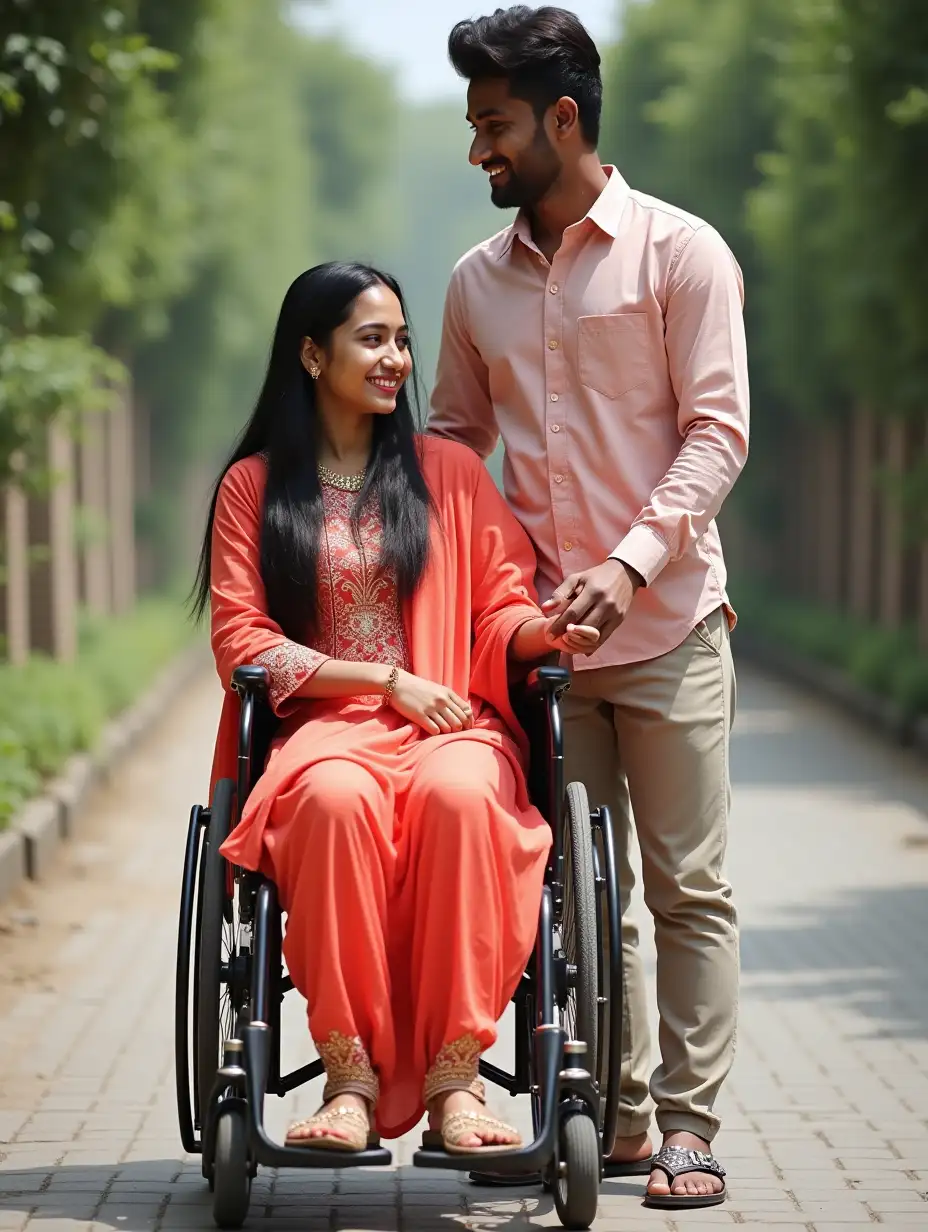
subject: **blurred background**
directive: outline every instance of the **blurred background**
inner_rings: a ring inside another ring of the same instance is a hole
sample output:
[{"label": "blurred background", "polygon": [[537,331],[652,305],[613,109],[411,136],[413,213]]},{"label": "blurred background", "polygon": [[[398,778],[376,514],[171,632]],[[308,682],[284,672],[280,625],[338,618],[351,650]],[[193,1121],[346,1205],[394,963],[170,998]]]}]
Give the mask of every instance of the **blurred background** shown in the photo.
[{"label": "blurred background", "polygon": [[[182,613],[211,477],[253,404],[280,300],[292,277],[313,263],[335,257],[369,258],[396,273],[407,289],[426,391],[434,370],[444,289],[458,255],[511,220],[490,206],[484,176],[468,166],[464,89],[446,62],[445,41],[453,21],[481,10],[458,0],[404,0],[388,8],[371,0],[69,0],[2,0],[0,7],[0,789],[0,824],[71,751],[88,745],[106,717],[122,708],[190,634]],[[700,214],[721,230],[744,268],[753,383],[753,455],[723,518],[734,596],[742,616],[742,644],[759,639],[831,668],[892,707],[908,731],[928,712],[928,6],[921,0],[587,0],[573,5],[603,49],[606,99],[602,153],[637,187]]]}]

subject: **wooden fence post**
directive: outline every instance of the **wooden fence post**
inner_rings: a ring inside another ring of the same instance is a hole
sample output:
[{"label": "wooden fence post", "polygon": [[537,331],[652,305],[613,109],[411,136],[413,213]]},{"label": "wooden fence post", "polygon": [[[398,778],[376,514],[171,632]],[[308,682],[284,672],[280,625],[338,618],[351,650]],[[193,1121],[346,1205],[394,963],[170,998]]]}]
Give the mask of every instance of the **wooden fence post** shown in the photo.
[{"label": "wooden fence post", "polygon": [[83,604],[93,614],[104,616],[111,611],[111,593],[109,501],[110,478],[107,467],[106,444],[107,425],[104,413],[85,416],[78,445],[79,502],[83,526],[80,548],[81,583],[80,596]]},{"label": "wooden fence post", "polygon": [[43,651],[61,660],[71,660],[77,652],[77,551],[75,539],[74,500],[75,478],[74,443],[65,425],[54,421],[48,428],[48,459],[52,480],[48,495],[29,500],[28,522],[30,549],[36,554],[30,563],[30,649]]},{"label": "wooden fence post", "polygon": [[895,415],[886,422],[884,429],[883,478],[879,492],[880,520],[879,573],[880,581],[878,611],[880,623],[887,628],[898,629],[903,621],[904,543],[903,509],[900,498],[902,482],[906,465],[906,422]]},{"label": "wooden fence post", "polygon": [[835,608],[840,607],[843,557],[843,514],[840,435],[837,425],[832,422],[820,425],[817,434],[817,497],[818,514],[814,537],[818,549],[817,576],[817,596],[823,604]]},{"label": "wooden fence post", "polygon": [[6,660],[14,664],[22,664],[29,655],[29,582],[27,504],[26,497],[20,489],[10,486],[0,490],[0,561],[3,571],[3,582],[0,586],[2,601],[0,608],[0,631],[4,636]]},{"label": "wooden fence post", "polygon": [[[920,648],[928,654],[928,537],[919,544],[918,555],[917,624]],[[928,425],[926,425],[918,456],[918,461],[928,463]]]},{"label": "wooden fence post", "polygon": [[130,397],[127,389],[121,396],[118,404],[107,416],[107,461],[109,496],[108,511],[112,607],[115,614],[124,614],[134,605],[136,591],[136,570],[134,514],[134,465]]},{"label": "wooden fence post", "polygon": [[875,427],[872,412],[862,408],[854,415],[851,460],[849,525],[851,548],[849,567],[850,608],[854,615],[863,620],[869,620],[872,615],[874,544],[874,511],[873,474],[875,458]]}]

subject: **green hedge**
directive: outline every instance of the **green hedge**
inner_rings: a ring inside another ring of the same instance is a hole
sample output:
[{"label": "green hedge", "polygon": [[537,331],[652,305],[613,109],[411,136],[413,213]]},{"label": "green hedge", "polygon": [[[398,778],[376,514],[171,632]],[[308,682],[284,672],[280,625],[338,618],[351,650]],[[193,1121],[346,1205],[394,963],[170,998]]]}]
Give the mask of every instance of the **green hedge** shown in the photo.
[{"label": "green hedge", "polygon": [[0,829],[41,784],[42,780],[56,773],[71,754],[93,748],[107,720],[127,708],[149,685],[170,659],[192,640],[193,632],[179,603],[165,599],[145,599],[129,615],[116,619],[82,621],[79,656],[72,664],[63,664],[36,654],[23,666],[0,665]]},{"label": "green hedge", "polygon": [[928,654],[919,649],[915,629],[888,630],[862,621],[846,613],[805,601],[783,598],[761,587],[743,586],[736,589],[733,598],[746,634],[754,634],[844,673],[864,690],[891,701],[899,707],[907,719],[928,715]]}]

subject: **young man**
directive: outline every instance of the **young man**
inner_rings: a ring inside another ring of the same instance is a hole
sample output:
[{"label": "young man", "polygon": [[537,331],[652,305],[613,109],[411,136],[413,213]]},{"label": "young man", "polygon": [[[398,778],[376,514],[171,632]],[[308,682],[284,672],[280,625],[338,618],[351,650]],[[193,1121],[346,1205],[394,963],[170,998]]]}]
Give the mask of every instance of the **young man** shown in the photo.
[{"label": "young man", "polygon": [[[731,892],[722,872],[729,808],[728,737],[735,697],[724,564],[715,518],[747,457],[748,387],[740,269],[719,234],[696,217],[630,189],[614,166],[602,166],[597,151],[602,89],[597,48],[575,15],[562,9],[516,7],[455,26],[448,45],[454,67],[468,82],[468,118],[474,132],[469,161],[487,172],[493,203],[520,211],[513,225],[468,253],[457,265],[449,287],[430,431],[464,442],[486,458],[503,435],[505,493],[538,550],[538,586],[551,611],[600,627],[605,644],[586,660],[574,660],[575,678],[566,700],[568,776],[588,784],[592,801],[610,805],[623,858],[622,887],[627,895],[632,808],[642,856],[645,900],[655,919],[661,1063],[648,1084],[647,1022],[638,935],[623,903],[623,1115],[611,1175],[650,1171],[646,1203],[671,1207],[715,1204],[725,1197],[724,1171],[708,1152],[720,1122],[712,1109],[733,1058],[738,987],[738,940]],[[664,1145],[654,1158],[648,1133],[653,1101]]]}]

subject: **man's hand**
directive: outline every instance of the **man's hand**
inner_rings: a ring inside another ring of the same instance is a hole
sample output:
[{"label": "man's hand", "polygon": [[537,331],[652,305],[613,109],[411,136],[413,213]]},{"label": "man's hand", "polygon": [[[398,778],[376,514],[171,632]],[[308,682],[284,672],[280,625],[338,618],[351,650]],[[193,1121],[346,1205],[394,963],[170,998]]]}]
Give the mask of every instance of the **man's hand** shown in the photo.
[{"label": "man's hand", "polygon": [[600,629],[600,648],[624,621],[637,589],[644,583],[639,575],[623,562],[611,558],[594,568],[571,575],[558,587],[543,607],[544,614],[558,617],[549,630],[554,638],[564,633],[569,625],[585,624]]}]

